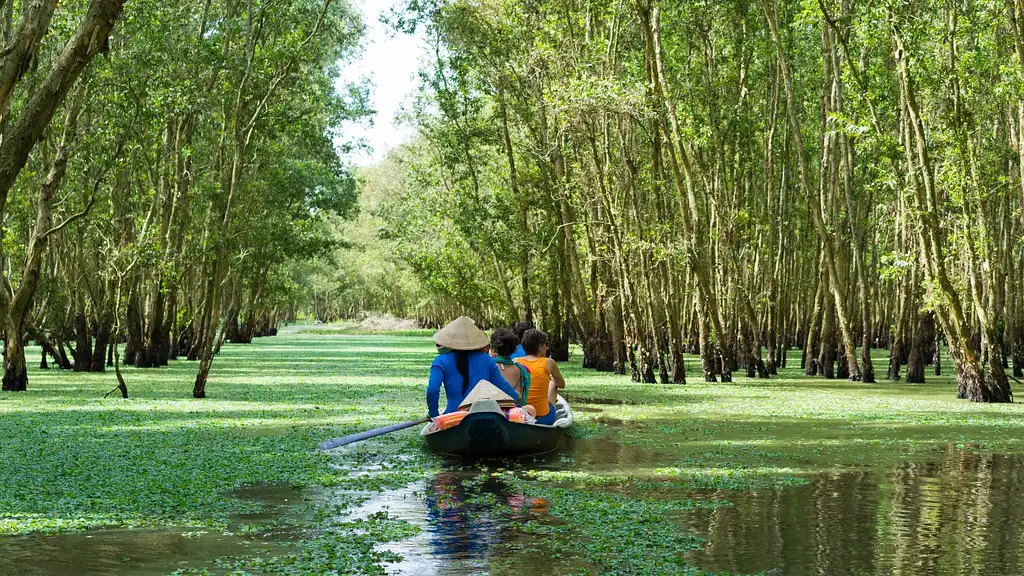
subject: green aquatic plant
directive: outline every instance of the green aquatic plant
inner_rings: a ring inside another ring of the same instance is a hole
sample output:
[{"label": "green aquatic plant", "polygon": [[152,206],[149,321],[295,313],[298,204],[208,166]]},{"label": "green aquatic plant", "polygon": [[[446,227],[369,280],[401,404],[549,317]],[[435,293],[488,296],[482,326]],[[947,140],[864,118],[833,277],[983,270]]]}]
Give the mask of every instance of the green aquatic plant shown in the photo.
[{"label": "green aquatic plant", "polygon": [[638,494],[625,495],[596,491],[549,487],[526,481],[510,481],[513,488],[529,497],[542,498],[551,503],[550,516],[558,522],[543,519],[531,520],[521,527],[524,532],[550,537],[552,548],[560,554],[573,555],[603,574],[643,573],[648,574],[681,574],[693,569],[687,565],[684,552],[700,549],[703,539],[683,529],[678,520],[682,513],[699,508],[721,506],[718,502],[691,500],[670,500],[650,499]]},{"label": "green aquatic plant", "polygon": [[[307,567],[320,557],[368,574],[392,559],[364,529],[379,529],[391,539],[412,533],[401,518],[366,520],[358,510],[367,499],[423,480],[442,469],[457,473],[460,485],[471,492],[495,473],[513,492],[548,501],[547,512],[528,518],[495,496],[472,496],[533,534],[554,536],[542,547],[535,538],[511,543],[560,557],[558,567],[571,571],[637,573],[645,570],[643,549],[652,550],[663,573],[692,570],[669,550],[698,547],[701,535],[683,527],[680,518],[764,488],[788,490],[823,474],[850,469],[889,470],[905,462],[934,460],[955,445],[967,451],[1015,452],[1024,438],[1024,411],[1020,405],[978,405],[951,400],[942,381],[912,386],[889,383],[870,385],[803,378],[790,368],[769,382],[739,378],[730,385],[695,383],[685,386],[629,385],[625,378],[580,369],[578,355],[565,365],[566,397],[594,399],[579,412],[565,451],[552,456],[478,464],[444,461],[425,451],[414,429],[322,454],[313,449],[320,440],[419,417],[424,411],[424,385],[434,346],[426,337],[301,335],[293,330],[246,345],[226,345],[212,375],[217,393],[202,401],[187,398],[193,368],[182,361],[161,370],[123,369],[135,393],[128,401],[101,398],[111,385],[109,375],[31,370],[33,388],[24,394],[0,396],[0,535],[77,531],[98,527],[176,526],[184,532],[228,532],[256,535],[301,525],[307,540],[294,553],[263,555],[258,562],[280,567],[308,552]],[[286,514],[261,498],[242,496],[236,488],[266,485],[298,488]],[[633,524],[624,521],[640,513],[660,518]],[[352,556],[354,564],[343,564],[340,556]],[[252,573],[264,571],[248,559]]]}]

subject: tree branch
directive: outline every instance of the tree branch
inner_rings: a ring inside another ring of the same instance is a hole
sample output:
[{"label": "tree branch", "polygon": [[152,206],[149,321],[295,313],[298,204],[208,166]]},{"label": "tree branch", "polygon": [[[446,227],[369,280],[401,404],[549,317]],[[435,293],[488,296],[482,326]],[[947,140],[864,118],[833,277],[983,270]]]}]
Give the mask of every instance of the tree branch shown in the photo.
[{"label": "tree branch", "polygon": [[102,175],[94,184],[90,198],[87,204],[83,210],[68,217],[63,222],[47,231],[40,237],[44,239],[61,230],[72,222],[86,216],[90,211],[96,200],[98,186],[102,180]]}]

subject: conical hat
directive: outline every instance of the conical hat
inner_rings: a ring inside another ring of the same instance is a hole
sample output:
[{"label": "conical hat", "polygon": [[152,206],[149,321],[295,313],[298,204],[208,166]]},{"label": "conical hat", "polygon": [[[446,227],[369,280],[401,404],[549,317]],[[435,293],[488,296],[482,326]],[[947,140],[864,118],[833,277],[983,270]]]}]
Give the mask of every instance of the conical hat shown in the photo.
[{"label": "conical hat", "polygon": [[482,400],[496,400],[501,406],[510,407],[515,405],[515,400],[506,393],[487,380],[480,380],[470,393],[461,401],[460,409]]},{"label": "conical hat", "polygon": [[437,332],[432,338],[435,343],[453,350],[479,350],[489,345],[489,339],[484,332],[479,329],[471,318],[462,315]]}]

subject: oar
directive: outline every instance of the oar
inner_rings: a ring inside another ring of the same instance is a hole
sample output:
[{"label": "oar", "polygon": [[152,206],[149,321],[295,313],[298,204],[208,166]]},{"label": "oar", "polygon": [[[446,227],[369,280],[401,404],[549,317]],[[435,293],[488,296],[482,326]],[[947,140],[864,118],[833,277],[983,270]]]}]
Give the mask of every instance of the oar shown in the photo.
[{"label": "oar", "polygon": [[424,418],[418,420],[408,421],[378,428],[363,432],[332,439],[322,442],[317,446],[321,451],[325,451],[375,437],[380,436],[428,422],[430,418]]}]

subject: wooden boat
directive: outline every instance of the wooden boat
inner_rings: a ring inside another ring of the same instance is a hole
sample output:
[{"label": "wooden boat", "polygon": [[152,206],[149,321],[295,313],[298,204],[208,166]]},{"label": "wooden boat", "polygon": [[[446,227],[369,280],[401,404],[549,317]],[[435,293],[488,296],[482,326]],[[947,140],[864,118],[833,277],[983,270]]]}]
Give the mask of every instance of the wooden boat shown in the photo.
[{"label": "wooden boat", "polygon": [[420,431],[430,449],[443,454],[481,456],[511,456],[543,454],[557,449],[566,430],[572,425],[573,417],[571,407],[565,399],[558,395],[556,406],[556,422],[552,425],[546,425],[510,422],[501,410],[498,401],[491,399],[478,400],[469,406],[468,414],[456,426],[438,431],[431,422]]}]

